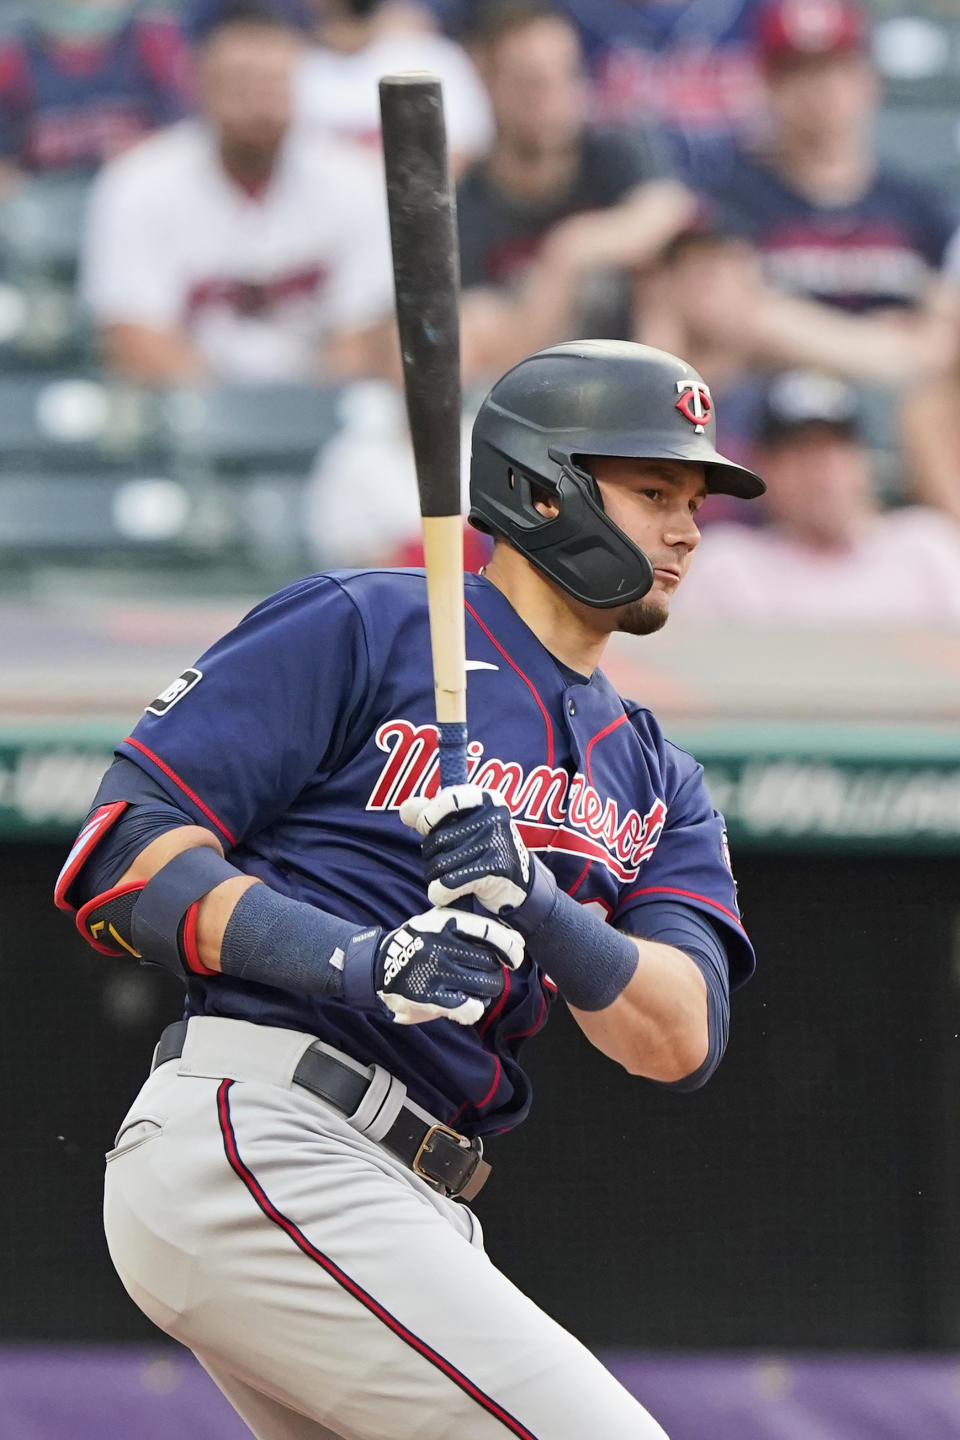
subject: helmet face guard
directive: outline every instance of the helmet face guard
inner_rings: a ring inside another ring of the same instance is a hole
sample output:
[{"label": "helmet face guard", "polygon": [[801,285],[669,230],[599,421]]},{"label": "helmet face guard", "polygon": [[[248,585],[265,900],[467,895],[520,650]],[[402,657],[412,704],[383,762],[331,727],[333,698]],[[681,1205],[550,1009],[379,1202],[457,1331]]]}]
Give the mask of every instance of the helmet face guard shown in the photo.
[{"label": "helmet face guard", "polygon": [[[606,516],[595,480],[571,458],[550,452],[557,473],[549,478],[525,470],[505,457],[505,493],[491,495],[481,520],[481,527],[502,534],[539,569],[575,599],[592,606],[604,608],[625,604],[644,596],[655,581],[650,559]],[[543,516],[536,507],[537,492],[557,501],[559,512],[555,517]],[[476,510],[471,508],[470,520],[477,525]]]},{"label": "helmet face guard", "polygon": [[[479,528],[504,537],[538,569],[574,598],[599,609],[621,605],[643,597],[654,583],[653,567],[644,552],[605,514],[598,485],[580,463],[580,457],[593,454],[696,462],[704,466],[709,491],[754,497],[766,489],[759,477],[719,455],[713,441],[714,422],[709,390],[692,368],[668,353],[625,342],[585,341],[552,347],[521,362],[495,385],[479,410],[473,432],[470,521]],[[536,491],[557,501],[560,512],[553,518],[536,509]]]}]

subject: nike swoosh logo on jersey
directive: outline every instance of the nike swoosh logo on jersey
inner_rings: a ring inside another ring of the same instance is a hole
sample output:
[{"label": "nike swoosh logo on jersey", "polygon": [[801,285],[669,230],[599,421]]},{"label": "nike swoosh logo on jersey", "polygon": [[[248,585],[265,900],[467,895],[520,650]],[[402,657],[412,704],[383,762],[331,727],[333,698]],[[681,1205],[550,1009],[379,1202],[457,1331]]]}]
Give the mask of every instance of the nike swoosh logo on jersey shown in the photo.
[{"label": "nike swoosh logo on jersey", "polygon": [[467,659],[465,663],[465,668],[467,671],[476,670],[485,670],[498,671],[500,667],[495,664],[478,660],[473,660]]}]

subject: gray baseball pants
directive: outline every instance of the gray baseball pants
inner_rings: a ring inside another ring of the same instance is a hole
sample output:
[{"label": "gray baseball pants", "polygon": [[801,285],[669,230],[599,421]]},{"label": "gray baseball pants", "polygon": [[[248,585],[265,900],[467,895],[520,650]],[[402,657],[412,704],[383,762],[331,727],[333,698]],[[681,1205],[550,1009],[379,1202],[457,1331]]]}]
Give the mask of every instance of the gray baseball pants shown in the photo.
[{"label": "gray baseball pants", "polygon": [[109,1250],[119,1276],[135,1302],[161,1329],[190,1348],[259,1440],[594,1440],[666,1440],[665,1432],[581,1344],[546,1315],[493,1266],[484,1252],[479,1224],[465,1204],[447,1200],[325,1102],[292,1081],[293,1071],[313,1036],[231,1020],[198,1017],[190,1022],[183,1055],[156,1068],[130,1109],[107,1160],[104,1216]]}]

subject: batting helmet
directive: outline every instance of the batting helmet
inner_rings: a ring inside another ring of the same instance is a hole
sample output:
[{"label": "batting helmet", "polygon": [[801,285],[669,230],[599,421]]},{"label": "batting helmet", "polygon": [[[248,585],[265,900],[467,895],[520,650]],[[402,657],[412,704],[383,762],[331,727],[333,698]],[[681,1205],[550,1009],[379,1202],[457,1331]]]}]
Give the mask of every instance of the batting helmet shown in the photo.
[{"label": "batting helmet", "polygon": [[[704,465],[708,490],[751,499],[765,492],[765,484],[756,474],[722,457],[715,448],[715,422],[709,389],[693,367],[667,352],[627,341],[587,340],[561,344],[538,352],[519,363],[498,381],[480,407],[473,429],[469,519],[481,530],[505,537],[516,549],[574,598],[596,607],[620,605],[643,596],[653,583],[653,569],[646,555],[605,514],[598,484],[583,466],[582,457],[595,455],[690,461]],[[547,518],[536,509],[535,498],[545,493],[559,503],[559,514]]]}]

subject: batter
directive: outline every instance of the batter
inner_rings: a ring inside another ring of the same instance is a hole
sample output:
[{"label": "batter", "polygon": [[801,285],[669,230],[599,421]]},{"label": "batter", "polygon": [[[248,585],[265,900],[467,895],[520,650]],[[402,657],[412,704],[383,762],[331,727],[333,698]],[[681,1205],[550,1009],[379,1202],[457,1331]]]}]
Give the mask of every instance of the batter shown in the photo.
[{"label": "batter", "polygon": [[519,1052],[561,996],[590,1042],[633,1074],[686,1091],[706,1081],[726,1047],[730,988],[749,978],[755,960],[739,916],[722,827],[693,758],[667,741],[649,710],[619,697],[598,667],[610,633],[659,630],[700,538],[695,515],[712,491],[758,496],[763,481],[716,454],[709,390],[684,361],[640,345],[586,340],[527,358],[497,383],[479,411],[473,435],[470,518],[496,540],[486,575],[466,577],[469,784],[440,791],[423,572],[349,571],[311,576],[266,599],[151,703],[133,733],[121,742],[58,883],[57,898],[95,948],[164,964],[186,979],[186,1017],[161,1036],[150,1077],[126,1116],[106,1166],[105,1225],[111,1257],[133,1300],[165,1331],[191,1348],[259,1440],[492,1440],[507,1435],[539,1440],[655,1440],[664,1430],[575,1339],[544,1314],[489,1262],[469,1201],[489,1175],[482,1140],[521,1123],[531,1099]]}]

